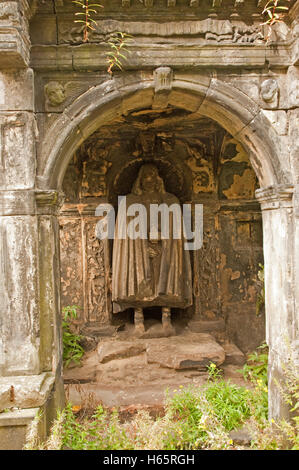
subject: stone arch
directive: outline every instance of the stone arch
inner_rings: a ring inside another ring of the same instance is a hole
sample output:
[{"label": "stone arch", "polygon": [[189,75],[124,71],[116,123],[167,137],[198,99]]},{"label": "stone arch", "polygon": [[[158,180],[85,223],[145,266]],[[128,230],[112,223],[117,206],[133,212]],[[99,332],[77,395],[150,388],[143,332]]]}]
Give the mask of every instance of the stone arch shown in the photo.
[{"label": "stone arch", "polygon": [[[280,139],[272,125],[265,116],[257,103],[239,90],[217,79],[200,76],[195,79],[193,75],[193,81],[186,79],[175,79],[172,84],[172,88],[169,93],[168,102],[171,106],[182,108],[199,115],[211,118],[219,124],[243,145],[249,156],[252,165],[259,180],[260,186],[264,188],[290,182],[290,177],[283,167],[280,158]],[[120,116],[141,109],[152,108],[155,96],[155,82],[151,79],[140,80],[126,85],[124,77],[110,80],[90,89],[75,100],[61,115],[48,130],[42,142],[38,158],[37,177],[37,185],[39,189],[60,189],[67,166],[77,148],[96,130]]]},{"label": "stone arch", "polygon": [[[292,177],[284,161],[287,150],[286,141],[278,134],[257,103],[239,90],[215,78],[199,75],[197,77],[185,75],[175,78],[168,93],[167,100],[171,106],[183,109],[214,120],[242,144],[249,157],[253,168],[258,178],[261,189],[255,193],[261,204],[263,219],[265,274],[266,337],[269,348],[269,417],[289,416],[277,387],[275,380],[283,375],[282,364],[287,351],[283,340],[286,334],[292,342],[296,334],[295,325],[297,321],[294,297],[289,293],[295,293],[295,228]],[[155,84],[153,77],[145,74],[143,77],[124,74],[119,78],[110,80],[90,89],[74,101],[53,124],[42,139],[37,161],[37,185],[39,197],[49,199],[48,192],[57,201],[57,193],[61,188],[66,169],[76,149],[96,130],[120,116],[143,109],[148,109],[157,106]],[[59,269],[59,263],[56,259],[55,269]]]}]

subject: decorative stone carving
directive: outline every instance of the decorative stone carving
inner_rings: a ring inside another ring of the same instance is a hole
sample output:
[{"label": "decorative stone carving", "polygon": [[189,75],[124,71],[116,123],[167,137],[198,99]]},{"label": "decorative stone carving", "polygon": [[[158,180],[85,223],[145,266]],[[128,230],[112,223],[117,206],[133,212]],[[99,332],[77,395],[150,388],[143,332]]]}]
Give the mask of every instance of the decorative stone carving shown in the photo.
[{"label": "decorative stone carving", "polygon": [[166,108],[168,104],[168,98],[172,88],[173,76],[173,70],[169,67],[160,67],[154,71],[155,93],[153,108]]},{"label": "decorative stone carving", "polygon": [[81,225],[81,219],[78,217],[74,218],[68,217],[60,217],[59,221],[61,226],[60,235],[61,269],[61,301],[62,307],[69,305],[77,305],[81,307],[78,311],[78,320],[84,321],[83,300],[83,285],[82,248]]},{"label": "decorative stone carving", "polygon": [[158,92],[167,90],[167,91],[171,90],[172,86],[173,76],[173,72],[171,68],[169,67],[160,67],[154,71],[155,88],[155,92],[158,93]]},{"label": "decorative stone carving", "polygon": [[199,152],[197,154],[193,149],[192,155],[186,162],[189,167],[192,171],[193,177],[193,193],[195,194],[212,192],[215,188],[215,184],[213,172],[213,162]]},{"label": "decorative stone carving", "polygon": [[111,163],[101,159],[100,161],[85,161],[83,164],[83,176],[81,192],[81,197],[87,197],[91,196],[95,197],[104,196],[106,195],[106,177],[107,172],[111,165]]},{"label": "decorative stone carving", "polygon": [[84,282],[85,286],[85,310],[88,316],[88,322],[96,322],[102,325],[107,324],[109,320],[109,316],[107,290],[109,282],[109,264],[107,260],[108,255],[107,250],[108,246],[104,246],[104,242],[96,238],[95,228],[97,220],[93,219],[94,220],[84,220],[83,225],[83,232],[85,248],[85,263],[84,274],[85,278]]},{"label": "decorative stone carving", "polygon": [[279,90],[277,81],[274,79],[267,79],[262,83],[261,87],[261,91],[260,93],[263,100],[268,103],[274,102],[276,100],[278,93]]},{"label": "decorative stone carving", "polygon": [[[166,334],[172,334],[170,319],[170,307],[186,308],[192,304],[192,279],[189,252],[183,249],[183,239],[175,239],[173,229],[169,229],[169,239],[163,239],[163,233],[161,223],[152,227],[147,224],[147,238],[134,240],[128,237],[121,239],[119,233],[126,233],[130,219],[123,207],[119,207],[113,248],[112,281],[112,298],[115,313],[130,308],[135,308],[135,326],[138,334],[144,334],[143,314],[142,309],[155,306],[162,307],[162,323]],[[178,199],[172,194],[166,193],[163,181],[154,165],[147,164],[142,166],[133,187],[132,193],[127,196],[127,207],[136,203],[142,204],[149,215],[151,204],[164,204],[168,206],[179,203]],[[174,218],[181,217],[181,214],[175,214]]]},{"label": "decorative stone carving", "polygon": [[122,7],[127,8],[131,6],[131,0],[122,0]]},{"label": "decorative stone carving", "polygon": [[60,105],[64,102],[66,98],[65,94],[65,90],[64,86],[60,83],[56,81],[50,81],[44,88],[47,101],[51,106],[56,107]]},{"label": "decorative stone carving", "polygon": [[[256,23],[249,25],[242,21],[238,21],[222,20],[209,17],[203,20],[174,21],[170,22],[160,23],[156,21],[148,21],[144,22],[138,21],[102,20],[100,26],[95,24],[95,29],[90,31],[89,42],[94,43],[104,41],[106,35],[113,33],[115,31],[125,31],[134,36],[144,36],[148,35],[162,37],[166,37],[170,39],[174,36],[183,35],[187,37],[196,35],[200,44],[219,42],[224,44],[239,43],[264,43],[263,33],[261,32],[260,25]],[[58,31],[59,43],[63,44],[67,43],[76,44],[82,43],[82,26],[72,24],[66,21],[62,21],[58,26]],[[199,4],[194,3],[193,7]]]}]

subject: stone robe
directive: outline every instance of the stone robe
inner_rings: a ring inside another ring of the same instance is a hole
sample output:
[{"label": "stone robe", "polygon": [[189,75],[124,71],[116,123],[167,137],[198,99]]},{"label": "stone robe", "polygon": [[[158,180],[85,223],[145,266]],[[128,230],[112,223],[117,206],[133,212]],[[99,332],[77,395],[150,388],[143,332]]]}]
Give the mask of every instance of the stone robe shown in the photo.
[{"label": "stone robe", "polygon": [[[170,214],[170,238],[157,241],[139,238],[135,240],[128,238],[122,239],[118,238],[118,232],[127,229],[129,223],[134,217],[127,216],[123,211],[119,211],[117,219],[113,250],[112,277],[112,297],[114,313],[130,308],[144,308],[153,306],[185,308],[192,304],[192,281],[189,251],[184,250],[184,239],[174,239],[172,231],[173,221],[172,211]],[[127,207],[136,203],[142,204],[146,207],[148,216],[147,230],[150,230],[149,222],[150,204],[160,204],[164,203],[169,206],[174,203],[179,204],[179,200],[173,195],[165,192],[151,194],[145,193],[137,195],[131,194],[127,196]],[[181,227],[183,232],[182,214],[180,210]],[[178,217],[177,213],[174,217]]]}]

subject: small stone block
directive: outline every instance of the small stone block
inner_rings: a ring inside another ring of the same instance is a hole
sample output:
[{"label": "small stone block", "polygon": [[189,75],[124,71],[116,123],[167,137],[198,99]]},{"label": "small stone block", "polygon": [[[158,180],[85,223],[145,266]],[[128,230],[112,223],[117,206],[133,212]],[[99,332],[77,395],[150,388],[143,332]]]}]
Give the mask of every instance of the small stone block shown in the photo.
[{"label": "small stone block", "polygon": [[225,364],[240,365],[244,365],[246,361],[246,358],[242,351],[234,344],[232,343],[227,343],[223,345],[224,350],[226,355]]},{"label": "small stone block", "polygon": [[145,351],[145,344],[137,342],[115,341],[108,341],[101,343],[98,347],[98,355],[100,363],[106,363],[113,360],[118,359],[126,358],[139,355]]}]

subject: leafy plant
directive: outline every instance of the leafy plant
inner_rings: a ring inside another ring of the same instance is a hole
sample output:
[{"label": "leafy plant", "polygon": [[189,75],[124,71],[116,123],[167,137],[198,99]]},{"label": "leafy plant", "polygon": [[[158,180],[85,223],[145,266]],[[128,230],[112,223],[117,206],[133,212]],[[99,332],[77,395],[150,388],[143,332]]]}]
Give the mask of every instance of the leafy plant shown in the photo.
[{"label": "leafy plant", "polygon": [[83,42],[88,42],[89,38],[89,31],[92,30],[94,31],[97,23],[93,17],[93,15],[97,13],[97,8],[102,8],[103,6],[97,3],[89,3],[89,0],[73,0],[73,3],[79,5],[81,10],[74,14],[80,18],[76,20],[75,19],[75,23],[81,23],[84,25],[83,32]]},{"label": "leafy plant", "polygon": [[[131,35],[121,32],[116,32],[109,37],[108,43],[112,51],[107,53],[108,73],[112,76],[114,67],[118,67],[122,71],[122,60],[126,60],[126,56],[124,55],[124,51],[129,52],[126,47],[132,39]],[[80,18],[75,20],[75,23],[79,23],[83,24],[83,42],[89,42],[89,31],[96,31],[97,22],[94,18],[98,8],[103,8],[102,4],[94,3],[89,3],[89,0],[73,0],[73,3],[79,6],[81,9],[74,14]]]},{"label": "leafy plant", "polygon": [[247,362],[243,367],[241,371],[245,379],[248,380],[248,379],[255,384],[260,381],[264,386],[267,386],[268,380],[267,376],[268,370],[268,347],[266,343],[264,343],[256,349],[259,349],[250,354],[249,354]]},{"label": "leafy plant", "polygon": [[222,371],[218,368],[217,367],[215,363],[211,362],[207,367],[208,374],[209,380],[215,380],[219,379],[222,375]]},{"label": "leafy plant", "polygon": [[[282,21],[285,15],[288,11],[289,7],[282,5],[282,1],[280,0],[271,0],[266,3],[266,4],[262,13],[266,15],[267,15],[268,19],[262,24],[271,26],[277,23]],[[287,0],[285,1],[289,1],[291,0]]]},{"label": "leafy plant", "polygon": [[72,306],[67,306],[62,309],[63,315],[62,325],[63,341],[63,358],[64,366],[67,368],[72,361],[79,365],[84,354],[84,350],[80,343],[82,336],[75,334],[71,329],[71,322],[77,318],[77,311],[80,307],[74,305]]},{"label": "leafy plant", "polygon": [[122,59],[126,60],[126,56],[122,53],[125,52],[129,53],[127,46],[132,40],[132,36],[128,34],[120,32],[116,32],[111,35],[108,43],[112,51],[107,53],[107,59],[109,66],[107,71],[111,76],[115,66],[122,70]]}]

